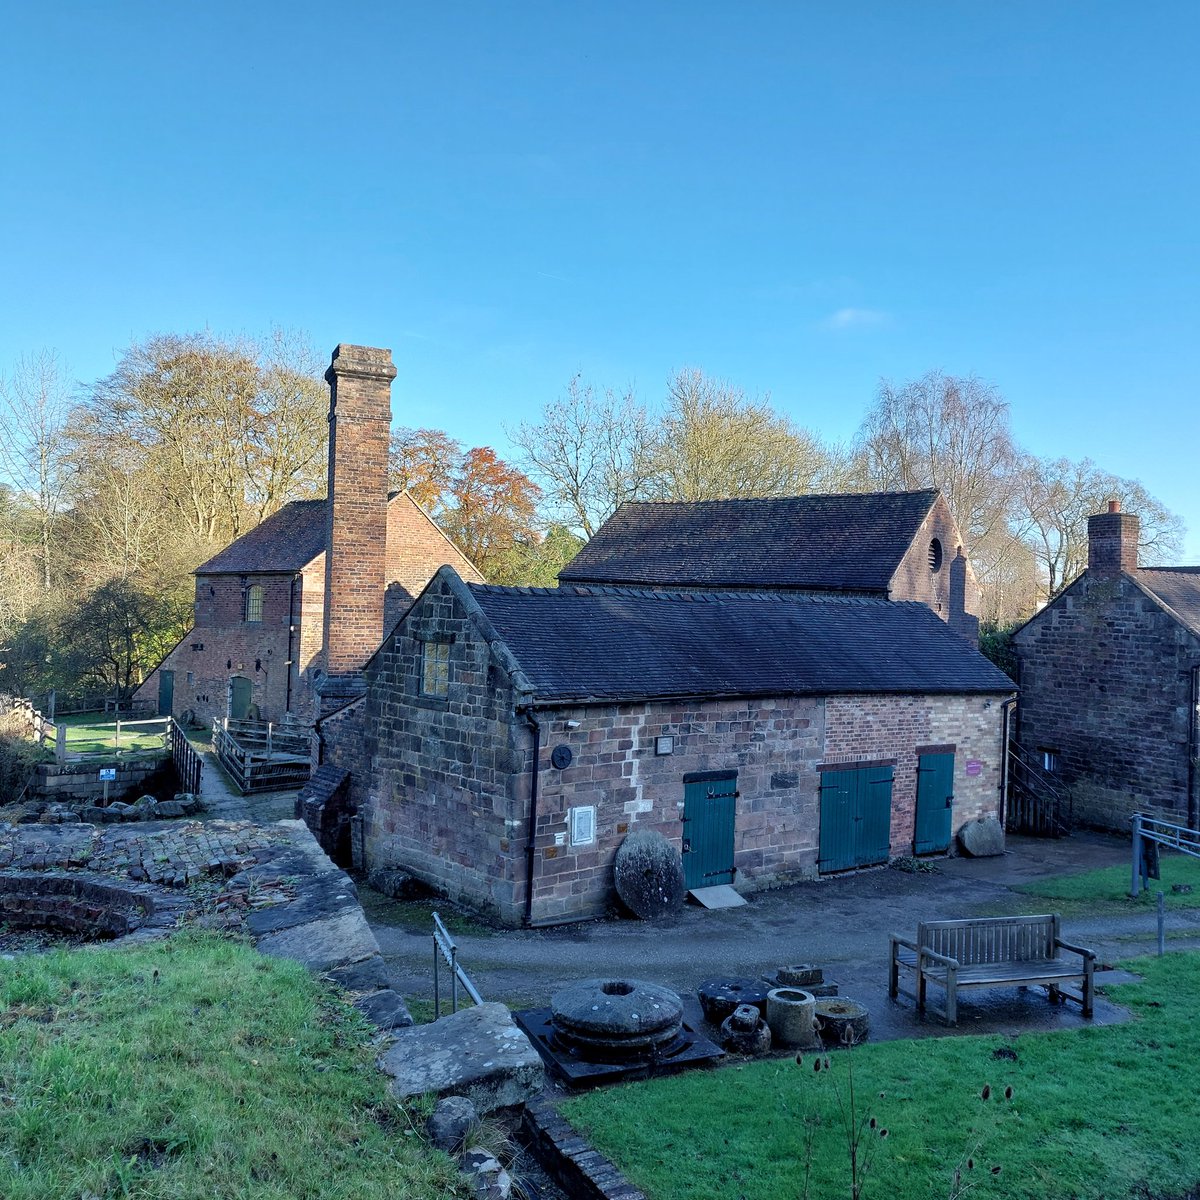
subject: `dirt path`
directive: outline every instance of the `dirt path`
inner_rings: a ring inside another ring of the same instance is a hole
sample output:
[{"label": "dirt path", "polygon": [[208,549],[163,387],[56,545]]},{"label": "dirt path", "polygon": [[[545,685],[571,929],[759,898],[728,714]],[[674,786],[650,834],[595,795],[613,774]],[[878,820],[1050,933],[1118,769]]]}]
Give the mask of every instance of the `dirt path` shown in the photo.
[{"label": "dirt path", "polygon": [[[754,895],[747,907],[709,912],[690,904],[672,926],[653,925],[630,919],[608,919],[549,929],[458,936],[459,956],[484,996],[518,1007],[540,1007],[561,987],[579,979],[615,974],[644,978],[687,994],[713,975],[757,977],[789,963],[814,962],[848,995],[869,1005],[877,1038],[941,1031],[928,1022],[916,1027],[911,1005],[890,1003],[886,994],[888,935],[893,931],[913,933],[918,919],[1041,910],[1049,906],[1012,890],[1036,877],[1128,862],[1129,843],[1118,838],[1081,834],[1060,843],[1011,837],[1009,853],[999,859],[947,859],[934,872],[915,874],[883,869]],[[973,1031],[1070,1027],[1080,1022],[1076,1008],[1051,1008],[1040,993],[1009,990],[966,993],[961,1027]],[[365,909],[397,987],[406,997],[432,996],[432,950],[429,936],[409,933],[389,919],[390,903],[362,888]],[[1092,947],[1107,963],[1155,951],[1154,915],[1143,910],[1119,919],[1064,919],[1065,936]],[[1169,948],[1200,947],[1200,909],[1172,911],[1168,922]],[[1122,1020],[1122,1011],[1101,1001],[1095,1018],[1101,1023]]]}]

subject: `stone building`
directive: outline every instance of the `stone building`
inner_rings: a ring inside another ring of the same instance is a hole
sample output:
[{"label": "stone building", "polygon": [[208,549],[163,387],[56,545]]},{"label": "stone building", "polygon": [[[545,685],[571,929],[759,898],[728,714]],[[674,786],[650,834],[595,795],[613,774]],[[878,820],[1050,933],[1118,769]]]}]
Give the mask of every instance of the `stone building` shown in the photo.
[{"label": "stone building", "polygon": [[1139,567],[1139,519],[1110,501],[1108,512],[1088,518],[1089,553],[1087,570],[1014,635],[1021,695],[1017,726],[1018,744],[1070,790],[1075,822],[1128,831],[1130,816],[1137,810],[1197,829],[1200,815],[1200,567]]},{"label": "stone building", "polygon": [[689,888],[732,881],[741,891],[884,862],[896,854],[945,852],[963,823],[998,812],[1003,756],[1003,709],[1014,685],[923,604],[863,596],[804,597],[779,593],[565,586],[555,589],[497,588],[464,582],[452,568],[442,568],[364,669],[366,696],[322,721],[328,789],[349,786],[360,837],[356,853],[363,866],[398,866],[512,924],[561,922],[599,915],[611,904],[613,858],[622,838],[635,829],[656,829],[681,849]]},{"label": "stone building", "polygon": [[391,420],[390,387],[396,372],[388,350],[339,345],[326,376],[331,386],[328,499],[291,502],[196,569],[194,625],[143,683],[134,698],[156,705],[160,714],[188,715],[204,723],[222,717],[309,721],[357,693],[359,671],[410,602],[443,564],[451,564],[466,577],[480,582],[482,576],[407,493],[388,493],[387,454]]},{"label": "stone building", "polygon": [[937,489],[902,492],[832,494],[777,498],[623,504],[558,576],[561,583],[654,588],[757,591],[766,590],[796,595],[842,595],[922,602],[965,637],[977,645],[979,589],[949,507]]}]

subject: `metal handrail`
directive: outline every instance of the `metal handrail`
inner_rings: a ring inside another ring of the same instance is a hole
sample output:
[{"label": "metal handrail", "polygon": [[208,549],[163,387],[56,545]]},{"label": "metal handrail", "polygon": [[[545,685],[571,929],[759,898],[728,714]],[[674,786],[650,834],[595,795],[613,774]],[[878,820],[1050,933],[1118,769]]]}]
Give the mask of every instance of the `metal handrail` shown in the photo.
[{"label": "metal handrail", "polygon": [[460,983],[475,1005],[484,1004],[482,997],[457,959],[457,946],[442,921],[438,913],[433,912],[434,929],[433,936],[434,966],[434,1013],[435,1021],[440,1015],[440,963],[444,959],[451,971],[451,1013],[457,1012],[458,1004],[458,987]]},{"label": "metal handrail", "polygon": [[1073,822],[1073,799],[1057,779],[1030,756],[1016,742],[1009,744],[1010,769],[1008,779],[1010,798],[1021,792],[1035,801],[1047,802],[1049,831],[1057,836],[1069,833]]},{"label": "metal handrail", "polygon": [[1134,813],[1131,819],[1132,831],[1132,847],[1131,896],[1135,899],[1150,877],[1150,867],[1145,850],[1146,846],[1165,846],[1194,857],[1200,857],[1200,832],[1185,826],[1169,822],[1140,813]]}]

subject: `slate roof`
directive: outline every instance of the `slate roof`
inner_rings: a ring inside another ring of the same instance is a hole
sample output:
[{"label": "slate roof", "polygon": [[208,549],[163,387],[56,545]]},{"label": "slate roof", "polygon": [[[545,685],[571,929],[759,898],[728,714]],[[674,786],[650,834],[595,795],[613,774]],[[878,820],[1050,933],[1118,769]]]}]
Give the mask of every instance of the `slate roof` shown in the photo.
[{"label": "slate roof", "polygon": [[519,589],[470,584],[469,590],[532,684],[538,700],[603,700],[683,697],[818,695],[845,693],[1011,693],[1014,683],[922,604],[871,599],[787,597],[769,593],[661,592],[606,588]]},{"label": "slate roof", "polygon": [[325,550],[327,533],[327,500],[291,501],[196,569],[196,575],[216,574],[291,573],[301,569]]},{"label": "slate roof", "polygon": [[1200,566],[1182,567],[1140,568],[1136,574],[1136,579],[1170,609],[1195,633],[1200,634]]},{"label": "slate roof", "polygon": [[937,490],[815,495],[782,498],[622,504],[559,576],[561,582],[615,583],[709,587],[818,589],[882,594],[937,498]]}]

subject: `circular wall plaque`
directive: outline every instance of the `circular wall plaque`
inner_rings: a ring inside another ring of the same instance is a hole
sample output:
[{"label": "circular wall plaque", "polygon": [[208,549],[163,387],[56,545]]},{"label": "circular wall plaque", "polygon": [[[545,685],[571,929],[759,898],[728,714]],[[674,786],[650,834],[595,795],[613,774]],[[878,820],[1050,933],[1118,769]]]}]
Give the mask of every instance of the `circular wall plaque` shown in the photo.
[{"label": "circular wall plaque", "polygon": [[573,753],[569,746],[565,744],[561,744],[553,748],[551,755],[551,762],[554,767],[561,770],[569,766],[573,760]]}]

